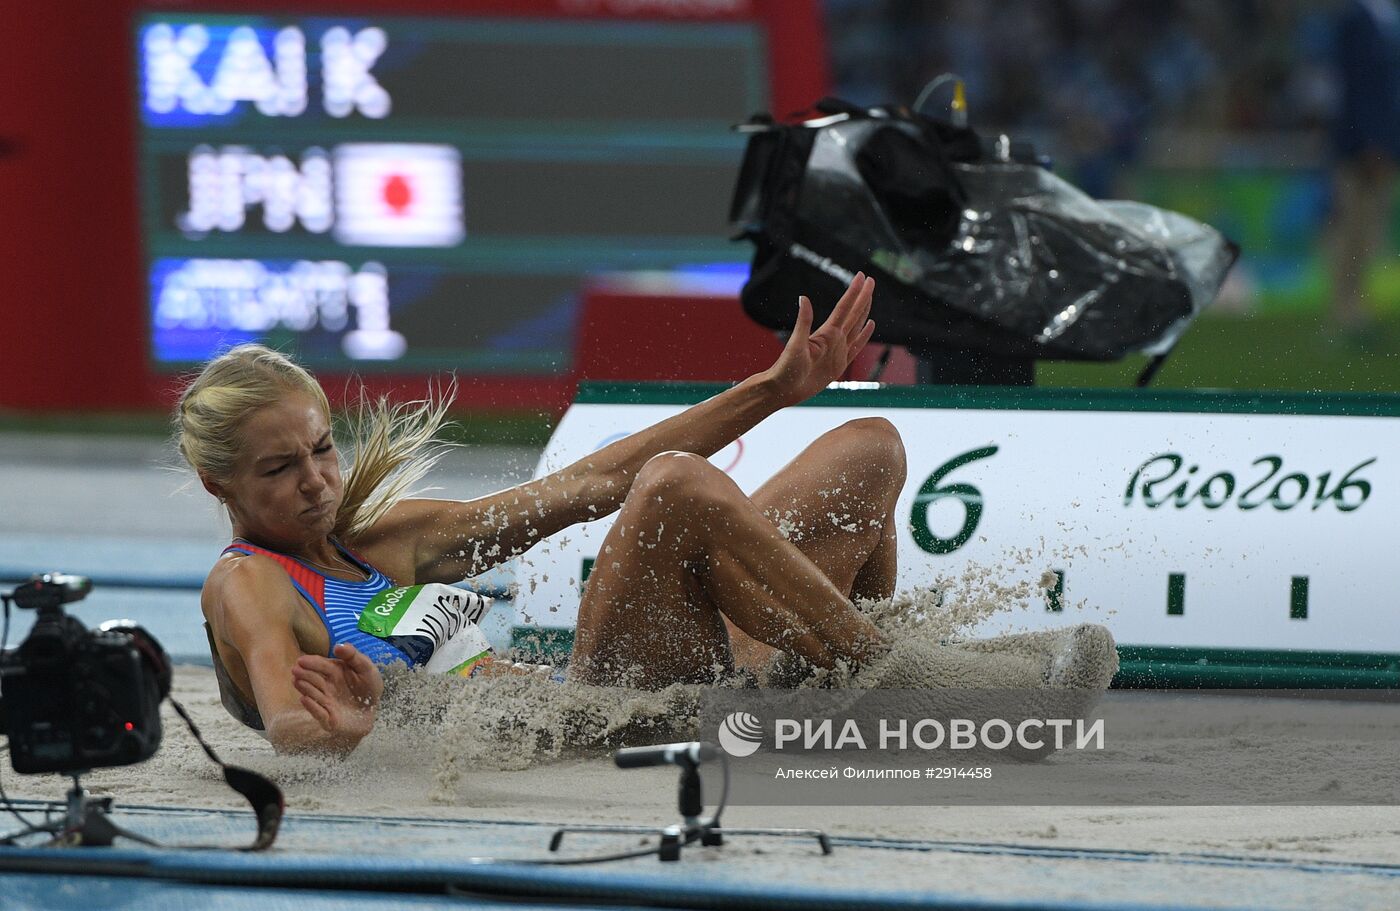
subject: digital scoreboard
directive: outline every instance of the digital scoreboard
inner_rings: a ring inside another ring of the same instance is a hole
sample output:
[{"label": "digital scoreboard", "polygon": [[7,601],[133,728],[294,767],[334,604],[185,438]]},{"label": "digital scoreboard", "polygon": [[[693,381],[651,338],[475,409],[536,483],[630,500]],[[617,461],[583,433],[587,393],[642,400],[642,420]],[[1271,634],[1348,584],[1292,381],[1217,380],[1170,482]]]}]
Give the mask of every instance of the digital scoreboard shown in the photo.
[{"label": "digital scoreboard", "polygon": [[453,368],[471,373],[552,374],[568,371],[578,289],[590,274],[618,270],[742,270],[749,251],[727,240],[727,208],[743,147],[730,126],[770,107],[766,40],[758,23],[370,16],[338,17],[185,13],[141,13],[136,22],[141,228],[148,293],[150,360],[157,370],[179,370],[242,341],[263,341],[288,349],[315,367],[363,371],[376,365],[399,372]]}]

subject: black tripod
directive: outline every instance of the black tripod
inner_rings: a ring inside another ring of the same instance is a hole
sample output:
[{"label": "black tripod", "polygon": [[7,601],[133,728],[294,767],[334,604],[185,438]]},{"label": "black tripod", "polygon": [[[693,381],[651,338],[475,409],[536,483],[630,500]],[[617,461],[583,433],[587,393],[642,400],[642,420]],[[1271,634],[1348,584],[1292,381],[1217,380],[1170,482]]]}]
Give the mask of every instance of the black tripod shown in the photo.
[{"label": "black tripod", "polygon": [[[825,856],[833,853],[828,836],[822,830],[789,828],[720,828],[720,817],[727,799],[729,771],[727,757],[710,743],[690,742],[618,750],[613,757],[618,768],[633,768],[674,763],[680,768],[678,802],[682,823],[659,828],[628,825],[585,825],[564,827],[556,830],[549,843],[549,851],[557,851],[566,833],[633,833],[658,835],[661,841],[657,857],[662,861],[679,861],[683,845],[699,841],[702,846],[718,846],[723,844],[723,835],[762,835],[789,838],[815,838]],[[699,766],[705,761],[717,757],[723,761],[724,789],[715,813],[707,818],[701,816],[703,805]]]},{"label": "black tripod", "polygon": [[73,784],[66,794],[66,810],[63,818],[42,823],[0,839],[0,843],[12,843],[17,839],[46,833],[52,837],[44,846],[55,847],[109,847],[118,836],[148,845],[157,845],[154,841],[116,825],[110,818],[113,799],[109,797],[92,799],[81,785],[80,776],[87,771],[76,771],[71,774]]}]

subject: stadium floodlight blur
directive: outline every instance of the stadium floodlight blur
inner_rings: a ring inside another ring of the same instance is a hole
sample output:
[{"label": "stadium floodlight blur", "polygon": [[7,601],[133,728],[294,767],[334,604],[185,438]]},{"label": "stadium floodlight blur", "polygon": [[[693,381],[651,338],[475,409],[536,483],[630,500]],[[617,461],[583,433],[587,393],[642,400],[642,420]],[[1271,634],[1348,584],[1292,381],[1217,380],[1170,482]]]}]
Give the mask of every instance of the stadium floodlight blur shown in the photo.
[{"label": "stadium floodlight blur", "polygon": [[1002,136],[992,137],[897,106],[862,108],[828,98],[815,107],[821,117],[786,125],[759,115],[739,129],[751,133],[731,208],[731,228],[756,246],[751,277],[741,295],[746,312],[759,323],[777,329],[791,329],[799,293],[830,305],[857,269],[878,276],[880,289],[873,312],[877,342],[975,352],[1006,358],[1108,361],[1139,352],[1155,358],[1138,382],[1144,385],[1197,315],[1213,301],[1239,249],[1211,227],[1174,212],[1135,202],[1095,200],[1055,174],[1030,146]]}]

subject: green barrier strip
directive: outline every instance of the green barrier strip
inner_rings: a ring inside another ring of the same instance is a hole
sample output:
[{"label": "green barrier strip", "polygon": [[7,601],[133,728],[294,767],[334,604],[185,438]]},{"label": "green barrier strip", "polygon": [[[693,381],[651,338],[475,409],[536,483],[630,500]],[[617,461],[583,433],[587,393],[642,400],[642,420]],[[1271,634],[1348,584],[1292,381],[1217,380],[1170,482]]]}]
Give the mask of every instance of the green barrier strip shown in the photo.
[{"label": "green barrier strip", "polygon": [[1207,688],[1400,689],[1400,655],[1379,653],[1328,652],[1302,650],[1253,650],[1119,646],[1120,669],[1113,682],[1117,688]]},{"label": "green barrier strip", "polygon": [[[1400,416],[1400,395],[1375,393],[1247,392],[1220,390],[1152,390],[1070,389],[1001,387],[868,386],[861,388],[830,388],[803,402],[799,407],[908,408],[951,408],[981,410],[1024,410],[1296,415]],[[728,388],[730,384],[714,383],[582,381],[573,404],[657,404],[688,405],[702,401]]]},{"label": "green barrier strip", "polygon": [[[1171,689],[1400,689],[1400,655],[1384,653],[1334,652],[1281,650],[1210,649],[1175,647],[1119,646],[1120,669],[1113,681],[1114,688]],[[523,655],[554,664],[565,663],[574,640],[574,629],[518,626],[512,630],[512,647]]]},{"label": "green barrier strip", "polygon": [[1264,650],[1120,645],[1118,649],[1121,661],[1206,665],[1309,667],[1386,672],[1400,675],[1400,655],[1387,653],[1337,652],[1302,650]]},{"label": "green barrier strip", "polygon": [[1123,660],[1112,684],[1113,688],[1132,689],[1235,689],[1384,690],[1400,688],[1400,672],[1396,671],[1294,666],[1290,667],[1245,665],[1150,662]]}]

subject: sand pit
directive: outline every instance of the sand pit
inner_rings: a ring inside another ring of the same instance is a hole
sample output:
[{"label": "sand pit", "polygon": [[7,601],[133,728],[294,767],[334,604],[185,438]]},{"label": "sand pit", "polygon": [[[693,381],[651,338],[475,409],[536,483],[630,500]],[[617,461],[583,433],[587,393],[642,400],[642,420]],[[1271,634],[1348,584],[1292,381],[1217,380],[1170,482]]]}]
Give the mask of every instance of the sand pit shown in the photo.
[{"label": "sand pit", "polygon": [[[258,735],[233,723],[220,704],[213,672],[205,668],[180,666],[175,674],[175,693],[225,760],[266,773],[284,787],[289,812],[357,813],[444,818],[502,818],[556,822],[669,822],[675,811],[674,772],[668,769],[617,770],[605,756],[544,761],[518,768],[471,768],[451,763],[448,775],[434,749],[404,741],[401,729],[378,732],[344,762],[276,755]],[[1019,841],[1051,845],[1177,851],[1241,851],[1400,864],[1400,817],[1394,807],[993,807],[732,807],[726,816],[733,825],[825,825],[834,833],[902,838]],[[122,804],[239,808],[242,804],[167,707],[165,742],[156,757],[136,767],[95,771],[86,780],[93,793],[114,795]],[[13,797],[56,798],[68,787],[59,776],[18,776],[6,768],[6,789]],[[1121,754],[1104,760],[1130,769],[1148,761],[1143,755]],[[1211,761],[1203,756],[1199,772],[1209,774]]]},{"label": "sand pit", "polygon": [[[1350,908],[1391,908],[1400,867],[1364,868],[1364,864],[1400,865],[1400,820],[1393,806],[1175,807],[979,807],[733,807],[725,813],[728,826],[821,826],[840,841],[835,856],[822,859],[808,844],[734,838],[717,853],[691,848],[676,876],[723,870],[735,882],[782,882],[838,890],[875,882],[880,890],[915,890],[1000,898],[1067,899],[1178,906],[1316,908],[1344,900]],[[547,760],[512,769],[471,767],[444,761],[443,743],[415,744],[387,725],[344,762],[276,756],[258,736],[233,724],[221,707],[213,674],[206,668],[180,666],[175,673],[175,693],[226,760],[262,771],[283,786],[289,814],[356,814],[373,816],[546,823],[665,824],[676,819],[674,769],[617,770],[605,756]],[[246,811],[168,708],[164,746],[155,758],[137,767],[96,771],[86,781],[94,794],[113,795],[120,806],[199,807]],[[448,832],[426,833],[400,826],[389,835],[372,826],[341,825],[331,851],[352,852],[391,837],[403,850],[447,857],[501,849],[489,831],[455,843]],[[68,783],[57,776],[18,776],[6,769],[5,782],[12,797],[59,798]],[[1122,752],[1104,758],[1104,775],[1151,766],[1152,756]],[[526,854],[540,854],[549,829],[509,829]],[[307,839],[293,822],[277,850],[306,850]],[[652,860],[626,869],[649,875],[660,869]],[[1204,755],[1192,774],[1210,774],[1213,762]],[[865,839],[880,839],[874,852],[858,849]],[[144,819],[136,813],[125,822],[140,831]],[[1181,892],[1184,875],[1193,887]]]}]

